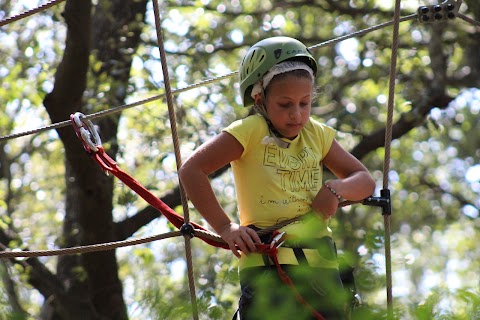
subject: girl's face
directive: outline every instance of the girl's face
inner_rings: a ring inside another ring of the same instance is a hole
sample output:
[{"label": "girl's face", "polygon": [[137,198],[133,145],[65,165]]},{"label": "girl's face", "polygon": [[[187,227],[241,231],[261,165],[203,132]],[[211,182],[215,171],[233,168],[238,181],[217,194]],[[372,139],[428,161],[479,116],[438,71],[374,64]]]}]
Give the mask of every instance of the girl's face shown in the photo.
[{"label": "girl's face", "polygon": [[[281,135],[289,139],[294,139],[308,122],[311,110],[311,106],[313,95],[313,88],[314,84],[312,79],[305,77],[300,77],[293,75],[286,75],[279,77],[275,77],[268,86],[266,92],[266,100],[264,104],[268,116],[272,124]],[[261,103],[261,100],[260,95],[257,95],[256,99],[260,99],[257,103]]]}]

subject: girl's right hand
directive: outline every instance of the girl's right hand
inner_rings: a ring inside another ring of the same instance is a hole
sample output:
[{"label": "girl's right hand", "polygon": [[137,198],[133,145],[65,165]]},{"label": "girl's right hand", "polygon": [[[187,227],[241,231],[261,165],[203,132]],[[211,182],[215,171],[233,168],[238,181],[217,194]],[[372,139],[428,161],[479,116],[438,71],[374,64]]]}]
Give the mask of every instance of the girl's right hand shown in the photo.
[{"label": "girl's right hand", "polygon": [[237,223],[230,222],[230,223],[217,232],[228,245],[231,251],[239,258],[241,255],[239,250],[246,254],[248,254],[256,251],[256,244],[260,244],[261,241],[257,233],[252,229],[248,227],[238,225]]}]

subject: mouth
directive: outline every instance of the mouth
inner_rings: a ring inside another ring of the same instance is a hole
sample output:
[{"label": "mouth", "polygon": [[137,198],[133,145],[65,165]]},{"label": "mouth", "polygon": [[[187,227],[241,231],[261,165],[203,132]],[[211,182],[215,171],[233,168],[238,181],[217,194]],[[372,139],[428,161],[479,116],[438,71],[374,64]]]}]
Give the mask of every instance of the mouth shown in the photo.
[{"label": "mouth", "polygon": [[300,123],[296,124],[287,124],[288,127],[293,128],[298,128],[302,127],[302,124]]}]

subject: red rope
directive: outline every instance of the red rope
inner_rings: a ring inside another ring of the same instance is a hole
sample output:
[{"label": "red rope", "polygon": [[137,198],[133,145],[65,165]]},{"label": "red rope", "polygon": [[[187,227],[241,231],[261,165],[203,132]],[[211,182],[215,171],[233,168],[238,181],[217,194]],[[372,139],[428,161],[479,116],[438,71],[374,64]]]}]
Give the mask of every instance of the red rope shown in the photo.
[{"label": "red rope", "polygon": [[[93,125],[90,120],[84,120],[85,116],[80,113],[75,113],[70,116],[71,122],[74,130],[77,136],[81,141],[85,149],[101,167],[104,171],[112,174],[123,182],[152,206],[158,210],[175,226],[181,230],[185,222],[184,218],[178,214],[161,200],[144,187],[135,179],[120,168],[117,164],[105,151],[101,143],[101,140]],[[227,243],[216,241],[198,234],[198,237],[210,245],[221,248],[229,249]],[[205,228],[195,223],[189,223],[193,228],[209,232]]]},{"label": "red rope", "polygon": [[[101,146],[97,146],[98,150],[92,154],[93,159],[100,165],[103,170],[111,173],[127,185],[148,203],[158,210],[175,226],[180,229],[184,223],[184,218],[178,214],[161,200],[144,187],[135,179],[121,169],[113,159],[109,157]],[[205,238],[200,235],[197,236],[210,245],[221,248],[229,249],[227,244],[218,242],[210,239]],[[191,222],[195,229],[199,229],[205,231],[209,231],[197,223]]]}]

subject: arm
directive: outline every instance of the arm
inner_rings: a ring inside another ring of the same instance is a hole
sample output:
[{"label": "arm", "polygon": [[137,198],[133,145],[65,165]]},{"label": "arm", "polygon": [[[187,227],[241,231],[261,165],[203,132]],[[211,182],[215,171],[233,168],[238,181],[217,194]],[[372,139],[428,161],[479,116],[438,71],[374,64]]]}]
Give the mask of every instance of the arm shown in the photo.
[{"label": "arm", "polygon": [[258,236],[254,230],[250,228],[241,226],[231,221],[219,203],[211,186],[208,176],[215,171],[241,156],[243,152],[243,146],[231,135],[222,131],[219,135],[199,147],[186,161],[179,170],[179,176],[182,184],[189,198],[196,208],[212,227],[226,242],[234,254],[238,257],[240,256],[236,246],[242,251],[246,253],[256,251],[255,244],[261,242]]},{"label": "arm", "polygon": [[[362,200],[373,194],[375,187],[375,182],[365,166],[356,158],[340,146],[336,140],[334,140],[330,149],[323,161],[324,165],[338,178],[328,182],[329,187],[335,190],[336,193],[346,199],[354,201]],[[312,203],[312,206],[315,211],[322,214],[327,218],[333,216],[337,210],[339,201],[336,195],[326,187],[322,186]]]}]

